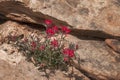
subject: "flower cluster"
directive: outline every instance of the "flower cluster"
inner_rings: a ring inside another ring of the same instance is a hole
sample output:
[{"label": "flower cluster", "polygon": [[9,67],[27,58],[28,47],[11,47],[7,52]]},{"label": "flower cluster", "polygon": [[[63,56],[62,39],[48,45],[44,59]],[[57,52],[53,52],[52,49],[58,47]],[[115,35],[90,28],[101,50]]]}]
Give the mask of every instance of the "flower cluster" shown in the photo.
[{"label": "flower cluster", "polygon": [[54,27],[47,28],[46,32],[48,36],[52,36],[56,33],[58,32],[58,27],[56,26],[52,26]]},{"label": "flower cluster", "polygon": [[42,44],[39,48],[40,52],[41,51],[45,50],[45,46],[43,45]]},{"label": "flower cluster", "polygon": [[[52,21],[50,20],[45,20],[45,24],[47,27],[45,32],[44,37],[40,38],[36,37],[38,38],[36,39],[32,36],[29,37],[24,39],[23,42],[19,42],[18,45],[24,49],[28,59],[29,60],[34,61],[35,65],[39,66],[40,64],[42,67],[51,68],[51,67],[58,68],[62,66],[60,65],[65,65],[67,68],[67,66],[71,59],[72,60],[75,56],[75,52],[77,48],[78,50],[78,45],[75,45],[71,48],[70,46],[66,46],[66,44],[67,44],[65,39],[66,35],[70,33],[72,31],[66,26],[58,26],[54,25]],[[41,64],[44,64],[44,67],[43,65]],[[32,57],[32,60],[31,59]]]},{"label": "flower cluster", "polygon": [[74,50],[73,50],[69,48],[65,48],[63,51],[63,54],[67,56],[68,57],[74,57]]},{"label": "flower cluster", "polygon": [[58,26],[51,26],[47,24],[48,26],[46,32],[49,37],[53,36],[60,31],[61,32],[64,34],[69,34],[71,30],[66,26],[60,26],[60,29],[58,29]]},{"label": "flower cluster", "polygon": [[61,28],[63,32],[63,33],[67,34],[70,33],[71,30],[66,27],[67,26],[62,26]]},{"label": "flower cluster", "polygon": [[59,46],[58,41],[58,40],[53,39],[55,40],[51,41],[51,45],[54,47],[58,47]]}]

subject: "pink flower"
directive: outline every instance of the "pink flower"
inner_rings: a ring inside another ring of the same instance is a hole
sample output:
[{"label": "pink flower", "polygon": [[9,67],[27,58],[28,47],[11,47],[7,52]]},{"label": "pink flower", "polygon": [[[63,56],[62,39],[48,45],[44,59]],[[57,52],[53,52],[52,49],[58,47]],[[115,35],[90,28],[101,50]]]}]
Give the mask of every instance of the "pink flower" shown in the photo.
[{"label": "pink flower", "polygon": [[33,42],[31,42],[31,46],[32,48],[36,48],[36,44],[33,40]]},{"label": "pink flower", "polygon": [[71,31],[68,27],[64,26],[61,26],[61,30],[66,34],[70,33]]},{"label": "pink flower", "polygon": [[73,50],[69,48],[65,48],[63,51],[63,54],[68,56],[69,57],[74,57],[74,50]]},{"label": "pink flower", "polygon": [[52,28],[55,33],[58,32],[58,27],[57,26],[53,26]]},{"label": "pink flower", "polygon": [[69,60],[68,57],[64,57],[64,61],[67,62]]},{"label": "pink flower", "polygon": [[47,35],[49,36],[53,36],[55,33],[53,29],[52,28],[48,28],[46,31]]},{"label": "pink flower", "polygon": [[50,20],[45,20],[45,24],[50,25],[52,24],[52,21]]},{"label": "pink flower", "polygon": [[34,51],[36,47],[36,43],[34,42],[35,41],[31,42],[32,51]]},{"label": "pink flower", "polygon": [[58,47],[58,40],[53,39],[55,40],[51,41],[51,45],[54,47]]},{"label": "pink flower", "polygon": [[39,48],[39,50],[42,50],[40,51],[45,50],[45,46],[43,45],[42,44]]}]

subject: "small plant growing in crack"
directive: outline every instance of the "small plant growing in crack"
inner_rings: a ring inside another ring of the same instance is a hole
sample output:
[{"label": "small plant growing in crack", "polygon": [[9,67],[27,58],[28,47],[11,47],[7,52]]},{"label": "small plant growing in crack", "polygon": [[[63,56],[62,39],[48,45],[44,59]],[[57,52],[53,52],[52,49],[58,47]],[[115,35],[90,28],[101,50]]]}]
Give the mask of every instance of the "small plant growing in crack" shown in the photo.
[{"label": "small plant growing in crack", "polygon": [[22,39],[13,39],[14,37],[13,35],[13,38],[9,38],[13,40],[17,40],[15,45],[18,46],[21,51],[24,51],[24,53],[27,58],[27,60],[29,60],[33,62],[38,68],[39,66],[39,69],[55,69],[53,70],[57,69],[66,70],[68,69],[68,66],[70,66],[72,61],[76,58],[76,50],[78,49],[78,45],[76,45],[72,43],[71,43],[66,40],[67,34],[68,34],[72,31],[66,26],[62,26],[59,28],[55,25],[53,24],[51,20],[45,20],[45,24],[47,27],[45,32],[44,32],[42,37],[34,36],[35,35],[30,35],[27,37],[21,40]]}]

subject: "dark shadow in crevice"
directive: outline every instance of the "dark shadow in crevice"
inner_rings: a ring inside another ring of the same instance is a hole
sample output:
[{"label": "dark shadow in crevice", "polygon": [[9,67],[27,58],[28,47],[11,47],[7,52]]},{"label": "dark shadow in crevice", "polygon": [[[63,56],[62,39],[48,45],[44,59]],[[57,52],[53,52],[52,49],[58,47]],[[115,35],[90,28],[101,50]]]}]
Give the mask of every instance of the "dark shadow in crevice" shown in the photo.
[{"label": "dark shadow in crevice", "polygon": [[86,40],[86,39],[89,40],[99,40],[112,39],[116,39],[120,40],[120,36],[114,36],[106,33],[102,31],[96,30],[90,30],[76,29],[72,29],[72,32],[70,34],[75,36],[81,39]]},{"label": "dark shadow in crevice", "polygon": [[[44,25],[40,24],[33,23],[27,22],[22,22],[14,20],[10,20],[18,23],[21,25],[26,25],[28,26],[25,28],[30,28],[35,30],[44,31],[46,30],[46,27]],[[24,26],[24,27],[25,27],[26,26]]]},{"label": "dark shadow in crevice", "polygon": [[8,20],[4,18],[6,18],[4,15],[0,14],[0,24],[2,24],[6,22]]}]

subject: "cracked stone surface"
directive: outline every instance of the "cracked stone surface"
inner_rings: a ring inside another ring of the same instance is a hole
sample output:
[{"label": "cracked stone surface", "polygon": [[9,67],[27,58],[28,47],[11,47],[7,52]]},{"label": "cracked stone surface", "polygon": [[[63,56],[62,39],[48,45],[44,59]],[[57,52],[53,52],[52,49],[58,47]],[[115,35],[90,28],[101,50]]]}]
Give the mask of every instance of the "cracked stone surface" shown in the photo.
[{"label": "cracked stone surface", "polygon": [[[11,32],[19,34],[25,34],[25,36],[26,36],[32,32],[34,32],[35,29],[26,30],[26,27],[30,27],[33,25],[29,25],[27,24],[32,23],[40,24],[36,26],[39,26],[41,24],[44,19],[52,19],[57,25],[57,23],[61,24],[60,23],[64,24],[64,22],[67,22],[66,25],[71,25],[73,28],[78,29],[82,29],[77,31],[78,35],[77,37],[69,35],[67,39],[71,41],[72,42],[77,42],[79,46],[78,54],[80,57],[80,64],[75,61],[75,68],[79,69],[81,73],[83,73],[87,78],[88,80],[88,77],[93,80],[120,80],[120,54],[117,53],[107,46],[103,40],[108,37],[104,37],[104,34],[98,33],[100,31],[104,32],[113,36],[120,36],[120,22],[119,24],[120,18],[120,1],[118,0],[16,0],[22,2],[26,4],[28,7],[24,7],[25,5],[19,2],[16,2],[8,0],[4,0],[4,2],[0,1],[0,18],[9,19],[15,20],[21,22],[30,22],[28,23],[23,25],[17,23],[12,21],[5,21],[1,22],[0,29],[0,37],[1,43],[3,38],[4,38]],[[103,39],[96,38],[88,36],[84,36],[85,35],[84,31],[86,30],[90,30],[88,34],[93,35],[97,35],[94,37],[100,36],[100,34]],[[82,37],[79,33],[79,32],[83,32],[83,36]],[[99,31],[94,33],[93,34],[94,31]],[[37,29],[39,31],[40,29],[41,28]]]},{"label": "cracked stone surface", "polygon": [[118,36],[120,36],[120,31],[119,33],[120,27],[120,5],[119,0],[20,0],[26,4],[35,11],[38,11],[42,13],[53,17],[66,22],[75,28],[80,29],[94,30],[98,30],[106,32],[106,33]]},{"label": "cracked stone surface", "polygon": [[94,40],[85,40],[79,39],[75,37],[70,35],[68,38],[68,40],[71,40],[69,41],[79,43],[79,48],[78,52],[80,59],[80,63],[76,62],[75,63],[76,68],[80,69],[79,70],[84,72],[84,74],[85,72],[87,76],[92,77],[92,79],[99,80],[119,80],[120,78],[120,65],[119,61],[120,57],[120,54],[119,54],[115,52],[110,48],[107,46],[105,42],[97,40],[96,41]]},{"label": "cracked stone surface", "polygon": [[[120,36],[120,31],[119,33],[120,27],[120,22],[119,24],[120,18],[120,7],[119,0],[17,0],[13,1],[9,0],[4,0],[0,1],[0,14],[5,16],[11,19],[20,21],[25,22],[33,22],[38,24],[42,23],[44,19],[52,19],[57,24],[63,24],[71,26],[76,29],[91,30],[98,31],[102,31],[108,34],[110,34],[114,36]],[[18,2],[14,2],[16,1],[20,1],[23,3]],[[14,6],[11,6],[12,5]]]}]

